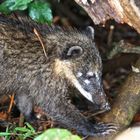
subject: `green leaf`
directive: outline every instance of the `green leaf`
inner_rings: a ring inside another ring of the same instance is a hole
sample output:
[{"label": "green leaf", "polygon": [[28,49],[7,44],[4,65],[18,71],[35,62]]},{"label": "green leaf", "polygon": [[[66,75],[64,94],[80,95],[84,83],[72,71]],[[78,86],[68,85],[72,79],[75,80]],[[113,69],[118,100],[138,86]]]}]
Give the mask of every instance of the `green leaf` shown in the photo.
[{"label": "green leaf", "polygon": [[12,134],[13,133],[4,132],[0,132],[0,136],[8,136]]},{"label": "green leaf", "polygon": [[33,137],[35,134],[36,133],[32,133],[31,131],[29,132],[28,132],[24,134],[23,134],[22,138],[23,136],[23,139],[25,139]]},{"label": "green leaf", "polygon": [[48,3],[40,1],[35,1],[29,5],[29,16],[34,20],[41,23],[44,23],[48,22],[46,23],[51,24],[53,18],[51,8],[50,10],[50,5]]},{"label": "green leaf", "polygon": [[26,124],[29,129],[33,132],[35,132],[35,130],[30,124],[26,122],[25,124]]},{"label": "green leaf", "polygon": [[23,127],[16,127],[14,130],[14,132],[20,132],[25,133],[31,131],[27,128]]},{"label": "green leaf", "polygon": [[23,10],[27,9],[29,3],[33,1],[34,0],[6,0],[1,4],[0,5],[0,12],[5,13],[3,14],[8,14],[12,11],[19,10]]},{"label": "green leaf", "polygon": [[[33,0],[12,0],[12,1],[14,1],[14,4],[12,5],[9,8],[11,11],[15,11],[15,10],[24,10],[27,9],[29,3],[32,2]],[[9,1],[9,0],[8,0]],[[11,1],[11,0],[10,1]]]},{"label": "green leaf", "polygon": [[6,140],[10,140],[11,135],[10,134],[9,125],[6,129],[6,132],[4,133],[9,133],[9,135],[6,135],[5,138]]},{"label": "green leaf", "polygon": [[35,140],[81,140],[81,138],[79,136],[73,135],[67,130],[65,129],[51,128],[53,129],[50,129],[46,131],[34,139]]},{"label": "green leaf", "polygon": [[0,5],[0,12],[1,12],[5,14],[9,14],[11,12],[9,8],[9,7],[14,4],[14,0],[6,0],[1,4]]},{"label": "green leaf", "polygon": [[72,135],[70,138],[70,140],[82,140],[79,136],[75,135]]}]

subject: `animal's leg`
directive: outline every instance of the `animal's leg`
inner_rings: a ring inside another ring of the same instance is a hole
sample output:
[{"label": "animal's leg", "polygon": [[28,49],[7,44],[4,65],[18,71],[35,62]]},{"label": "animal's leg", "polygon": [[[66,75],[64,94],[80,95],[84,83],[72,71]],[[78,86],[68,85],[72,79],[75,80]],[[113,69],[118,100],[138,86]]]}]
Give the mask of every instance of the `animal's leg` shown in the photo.
[{"label": "animal's leg", "polygon": [[33,107],[33,102],[31,98],[26,94],[21,92],[18,94],[16,94],[15,99],[16,105],[21,113],[24,115],[26,120],[31,122],[35,120],[36,118],[34,114]]},{"label": "animal's leg", "polygon": [[80,111],[76,109],[74,105],[73,105],[64,97],[60,97],[56,96],[58,97],[53,98],[49,104],[43,107],[46,112],[56,121],[63,125],[66,125],[67,127],[76,129],[78,133],[80,133],[84,135],[96,136],[97,135],[103,135],[107,134],[112,131],[115,131],[117,129],[116,126],[108,124],[100,123],[92,123],[79,112]]}]

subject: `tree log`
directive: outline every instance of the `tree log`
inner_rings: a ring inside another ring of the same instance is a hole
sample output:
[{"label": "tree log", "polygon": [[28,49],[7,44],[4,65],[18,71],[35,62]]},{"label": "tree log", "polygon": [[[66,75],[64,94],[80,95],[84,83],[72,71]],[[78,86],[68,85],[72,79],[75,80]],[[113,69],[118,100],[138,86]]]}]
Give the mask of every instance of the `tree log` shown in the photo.
[{"label": "tree log", "polygon": [[[140,58],[139,58],[135,66],[139,71],[138,72],[132,71],[120,89],[120,91],[115,101],[114,100],[114,105],[112,106],[112,110],[108,113],[107,113],[103,116],[102,121],[107,122],[111,122],[116,123],[119,127],[119,128],[118,132],[123,130],[125,128],[131,123],[134,116],[138,110],[140,106]],[[95,140],[113,140],[116,135],[117,134],[113,134],[105,137],[101,137],[93,138]],[[89,138],[89,140],[92,140],[92,138]]]},{"label": "tree log", "polygon": [[79,5],[84,8],[84,9],[88,14],[91,18],[95,24],[105,23],[107,19],[113,19],[118,22],[121,23],[126,23],[133,27],[140,33],[140,0],[75,0],[78,4]]},{"label": "tree log", "polygon": [[[140,57],[134,67],[136,68],[136,71],[132,71],[125,81],[120,89],[120,90],[116,99],[115,100],[113,107],[112,105],[112,110],[108,113],[104,115],[103,116],[102,121],[107,122],[111,122],[116,123],[119,127],[118,132],[123,130],[125,128],[131,123],[134,116],[140,107]],[[91,138],[89,139],[92,140],[113,140],[116,135],[117,134],[113,134],[105,137]]]}]

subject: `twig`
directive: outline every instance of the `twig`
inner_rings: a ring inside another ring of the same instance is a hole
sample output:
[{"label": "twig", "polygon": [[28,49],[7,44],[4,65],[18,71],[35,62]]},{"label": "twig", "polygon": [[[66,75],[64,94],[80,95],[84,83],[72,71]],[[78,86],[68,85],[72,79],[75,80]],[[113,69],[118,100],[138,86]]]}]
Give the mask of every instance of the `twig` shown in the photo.
[{"label": "twig", "polygon": [[44,52],[45,57],[47,58],[47,56],[46,52],[45,47],[42,40],[41,39],[39,34],[37,30],[34,28],[34,30],[33,30],[35,34],[39,40]]},{"label": "twig", "polygon": [[8,115],[10,113],[14,102],[14,96],[16,95],[12,94],[12,96],[10,98],[10,104],[8,110]]},{"label": "twig", "polygon": [[108,56],[108,59],[114,58],[112,57],[116,55],[116,54],[123,53],[131,53],[140,54],[140,46],[135,46],[129,43],[124,42],[124,40],[121,40],[119,43],[115,44],[115,46],[108,55],[107,58]]},{"label": "twig", "polygon": [[114,28],[114,25],[111,25],[110,28],[107,41],[107,44],[110,48],[112,41]]},{"label": "twig", "polygon": [[19,121],[19,127],[23,127],[24,123],[24,116],[21,112],[20,114]]}]

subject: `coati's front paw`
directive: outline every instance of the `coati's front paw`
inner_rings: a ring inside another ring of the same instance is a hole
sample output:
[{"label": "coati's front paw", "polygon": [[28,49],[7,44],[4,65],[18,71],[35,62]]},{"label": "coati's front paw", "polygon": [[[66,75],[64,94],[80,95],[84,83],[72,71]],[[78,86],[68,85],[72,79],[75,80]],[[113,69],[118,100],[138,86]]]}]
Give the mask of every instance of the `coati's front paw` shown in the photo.
[{"label": "coati's front paw", "polygon": [[77,132],[79,132],[79,134],[81,134],[85,136],[94,136],[92,137],[97,136],[102,136],[109,135],[109,134],[117,132],[118,128],[119,128],[116,124],[110,123],[101,123],[103,122],[97,123],[97,122],[93,124],[90,123],[90,126],[89,123],[87,127],[86,127],[81,128],[80,126]]},{"label": "coati's front paw", "polygon": [[111,123],[107,123],[99,122],[101,123],[97,123],[94,128],[95,128],[95,131],[97,132],[95,132],[97,136],[106,135],[117,132],[117,131],[119,128],[117,124]]}]

